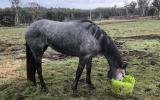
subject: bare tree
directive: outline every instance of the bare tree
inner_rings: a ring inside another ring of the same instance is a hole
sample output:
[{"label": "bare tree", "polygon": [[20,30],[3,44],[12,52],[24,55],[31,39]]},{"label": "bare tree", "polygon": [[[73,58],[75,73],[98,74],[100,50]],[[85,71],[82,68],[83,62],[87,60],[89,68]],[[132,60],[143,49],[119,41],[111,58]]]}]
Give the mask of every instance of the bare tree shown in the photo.
[{"label": "bare tree", "polygon": [[126,15],[128,18],[128,4],[127,0],[125,2],[125,6],[124,6],[126,11]]},{"label": "bare tree", "polygon": [[153,5],[156,9],[158,13],[158,19],[160,19],[160,0],[154,0],[152,4],[153,4]]},{"label": "bare tree", "polygon": [[116,16],[117,10],[117,5],[114,5],[113,8],[113,15]]},{"label": "bare tree", "polygon": [[135,1],[133,1],[130,3],[125,5],[126,11],[127,16],[128,14],[129,13],[133,14],[135,12],[135,8],[137,4]]},{"label": "bare tree", "polygon": [[151,0],[137,0],[138,5],[140,13],[141,16],[145,16],[146,8],[148,8],[149,4]]},{"label": "bare tree", "polygon": [[38,2],[33,1],[35,0],[30,0],[29,4],[29,8],[30,7],[32,11],[31,10],[32,14],[32,20],[34,21],[38,20],[40,16],[39,16],[38,12],[39,13],[40,4],[39,6]]},{"label": "bare tree", "polygon": [[14,11],[15,9],[15,25],[18,25],[19,23],[19,6],[20,0],[8,0],[12,3],[11,4],[12,7]]},{"label": "bare tree", "polygon": [[92,20],[92,10],[90,8],[89,14],[90,12],[89,16],[90,15],[89,19]]}]

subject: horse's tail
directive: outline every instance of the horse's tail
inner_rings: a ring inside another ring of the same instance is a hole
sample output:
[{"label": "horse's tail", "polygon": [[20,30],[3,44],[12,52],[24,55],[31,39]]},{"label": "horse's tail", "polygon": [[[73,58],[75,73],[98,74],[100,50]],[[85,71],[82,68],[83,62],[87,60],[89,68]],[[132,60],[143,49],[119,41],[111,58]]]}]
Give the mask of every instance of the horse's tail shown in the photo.
[{"label": "horse's tail", "polygon": [[27,79],[33,82],[35,82],[35,75],[36,69],[35,60],[31,50],[28,44],[26,42],[26,65],[27,75]]}]

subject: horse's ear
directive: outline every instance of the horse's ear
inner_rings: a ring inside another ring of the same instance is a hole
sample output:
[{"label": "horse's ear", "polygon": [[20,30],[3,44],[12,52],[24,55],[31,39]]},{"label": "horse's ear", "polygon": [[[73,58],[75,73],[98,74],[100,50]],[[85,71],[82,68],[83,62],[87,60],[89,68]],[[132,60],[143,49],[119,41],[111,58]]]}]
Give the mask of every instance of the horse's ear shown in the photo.
[{"label": "horse's ear", "polygon": [[126,62],[123,66],[123,68],[126,68],[128,64]]}]

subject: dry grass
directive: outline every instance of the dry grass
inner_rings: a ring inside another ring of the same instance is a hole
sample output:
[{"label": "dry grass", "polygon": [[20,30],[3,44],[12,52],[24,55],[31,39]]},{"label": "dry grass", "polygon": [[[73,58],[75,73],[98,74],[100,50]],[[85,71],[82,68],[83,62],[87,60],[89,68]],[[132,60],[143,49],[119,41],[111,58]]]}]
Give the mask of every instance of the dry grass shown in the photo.
[{"label": "dry grass", "polygon": [[18,70],[16,69],[20,69],[22,66],[22,61],[20,60],[6,59],[7,60],[2,60],[0,64],[0,79],[1,81],[14,80],[15,79],[24,77],[24,72]]}]

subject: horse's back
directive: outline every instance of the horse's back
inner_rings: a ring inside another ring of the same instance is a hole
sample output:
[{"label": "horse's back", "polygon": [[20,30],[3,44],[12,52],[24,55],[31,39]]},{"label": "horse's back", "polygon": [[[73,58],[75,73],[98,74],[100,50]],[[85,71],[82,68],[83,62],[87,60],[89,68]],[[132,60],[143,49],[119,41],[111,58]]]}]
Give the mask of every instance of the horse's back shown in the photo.
[{"label": "horse's back", "polygon": [[88,27],[92,25],[93,24],[95,24],[91,21],[87,20],[76,20],[65,22],[53,21],[45,19],[41,19],[43,20],[39,20],[31,24],[28,28],[28,32],[25,33],[28,34],[33,34],[34,32],[38,32],[36,33],[40,32],[43,33],[47,35],[48,34],[56,34],[60,32],[61,33],[65,32],[67,35],[67,32],[74,33],[73,35],[80,34],[78,33],[85,34],[89,33],[88,31]]},{"label": "horse's back", "polygon": [[30,25],[26,34],[26,40],[32,44],[38,44],[42,46],[47,45],[58,51],[69,55],[78,56],[84,54],[84,55],[90,52],[90,53],[97,52],[100,50],[99,41],[92,35],[88,29],[92,23],[91,21],[83,21],[85,20],[78,21],[60,22],[56,21],[44,20],[39,20]]}]

